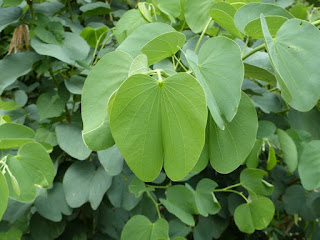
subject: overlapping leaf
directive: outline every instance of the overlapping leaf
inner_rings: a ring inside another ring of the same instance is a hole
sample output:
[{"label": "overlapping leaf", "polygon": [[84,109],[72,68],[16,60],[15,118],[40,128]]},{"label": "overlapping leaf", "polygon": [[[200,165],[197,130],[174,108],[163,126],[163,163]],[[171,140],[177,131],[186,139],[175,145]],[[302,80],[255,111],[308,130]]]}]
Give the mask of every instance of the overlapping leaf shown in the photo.
[{"label": "overlapping leaf", "polygon": [[164,157],[164,168],[169,178],[173,180],[180,180],[186,176],[192,169],[196,163],[199,157],[205,141],[205,132],[207,113],[204,93],[199,83],[190,75],[186,73],[178,73],[160,82],[148,76],[140,74],[130,76],[121,86],[118,90],[112,105],[110,120],[110,125],[112,134],[119,149],[123,155],[128,165],[137,176],[144,181],[152,181],[158,176],[162,167]]},{"label": "overlapping leaf", "polygon": [[6,149],[19,147],[28,142],[31,142],[35,140],[35,132],[31,129],[26,126],[14,123],[5,123],[1,125],[0,126],[0,149]]}]

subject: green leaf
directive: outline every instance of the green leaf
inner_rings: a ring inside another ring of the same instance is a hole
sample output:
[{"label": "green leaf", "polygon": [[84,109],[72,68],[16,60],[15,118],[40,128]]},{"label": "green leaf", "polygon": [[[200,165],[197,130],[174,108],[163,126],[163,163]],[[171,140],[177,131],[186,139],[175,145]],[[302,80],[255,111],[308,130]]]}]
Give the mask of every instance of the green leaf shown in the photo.
[{"label": "green leaf", "polygon": [[299,174],[303,187],[307,190],[311,190],[316,189],[320,187],[320,170],[318,166],[319,166],[320,162],[320,140],[314,140],[309,142],[304,145],[303,150],[301,154],[298,168]]},{"label": "green leaf", "polygon": [[[41,26],[37,26],[34,30],[35,35],[42,41],[49,44],[58,44],[62,43],[62,39],[61,34],[63,37],[64,30],[62,24],[58,22],[53,22],[52,21],[51,26],[57,30],[55,31],[61,33],[56,36],[55,32],[51,30],[55,30],[47,26],[45,27]],[[54,25],[53,26],[52,24],[56,24]]]},{"label": "green leaf", "polygon": [[180,0],[156,0],[157,6],[162,12],[174,18],[177,18],[180,14],[181,11]]},{"label": "green leaf", "polygon": [[[206,94],[207,104],[213,118],[216,122],[219,128],[223,129],[223,122],[220,118],[219,114],[223,114],[229,123],[233,119],[237,111],[237,110],[241,96],[241,87],[243,82],[244,70],[243,64],[241,58],[241,54],[239,46],[233,41],[225,37],[216,37],[208,40],[201,46],[199,53],[198,62],[189,61],[193,70],[194,70],[197,78],[201,84]],[[187,51],[187,55],[192,52]],[[227,81],[230,84],[226,84]]]},{"label": "green leaf", "polygon": [[18,105],[22,107],[25,106],[28,100],[28,96],[25,92],[21,90],[17,90],[14,94],[14,98],[17,104]]},{"label": "green leaf", "polygon": [[39,142],[50,144],[53,147],[57,145],[58,145],[56,134],[56,133],[47,128],[43,126],[41,126],[37,129],[36,134],[36,141]]},{"label": "green leaf", "polygon": [[[16,81],[17,78],[26,74],[31,71],[32,67],[32,66],[36,61],[40,60],[40,56],[33,52],[18,52],[5,57],[0,61],[0,70],[1,74],[0,89],[1,96],[4,90],[4,89]],[[0,14],[1,17],[1,12]],[[1,7],[0,10],[1,11]]]},{"label": "green leaf", "polygon": [[[260,18],[258,18],[252,21],[247,24],[244,30],[245,34],[249,37],[257,39],[264,39],[263,33],[262,31]],[[280,28],[288,19],[288,18],[280,16],[266,16],[265,18],[268,25],[271,36],[274,37]]]},{"label": "green leaf", "polygon": [[191,169],[191,173],[193,173],[197,174],[204,170],[207,166],[209,162],[209,157],[208,138],[208,123],[206,129],[205,144],[203,148],[199,158],[196,164],[192,170]]},{"label": "green leaf", "polygon": [[142,73],[140,74],[142,74],[148,71],[149,70],[148,63],[148,59],[146,55],[144,54],[140,54],[134,59],[130,67],[129,72],[129,76],[136,74]]},{"label": "green leaf", "polygon": [[187,23],[190,28],[194,33],[197,33],[202,32],[210,18],[209,14],[209,10],[211,7],[214,1],[210,0],[203,0],[199,1],[189,0],[185,0],[185,10],[184,8],[185,19]]},{"label": "green leaf", "polygon": [[133,236],[137,239],[142,240],[154,240],[165,239],[165,240],[169,239],[169,235],[168,234],[169,230],[169,226],[167,221],[163,218],[159,219],[154,223],[150,222],[150,221],[147,217],[140,215],[136,215],[130,219],[124,227],[121,236],[121,240],[131,240]]},{"label": "green leaf", "polygon": [[16,194],[13,188],[9,173],[5,174],[9,189],[9,194],[10,198],[23,202],[32,202],[36,197],[36,190],[35,185],[43,187],[48,187],[52,183],[54,176],[54,169],[53,164],[48,154],[41,144],[32,142],[24,144],[18,151],[17,156],[8,155],[7,161],[6,162],[9,168],[13,175],[16,179],[20,189],[20,195]]},{"label": "green leaf", "polygon": [[89,3],[85,5],[80,7],[80,11],[84,12],[83,13],[83,16],[88,16],[101,15],[105,15],[111,12],[112,10],[108,4],[104,2],[95,2],[93,3]]},{"label": "green leaf", "polygon": [[246,166],[249,168],[257,168],[258,166],[258,158],[261,152],[261,148],[263,143],[263,140],[261,139],[257,139],[250,153],[246,159]]},{"label": "green leaf", "polygon": [[21,8],[19,7],[10,7],[6,8],[0,8],[0,32],[9,25],[14,23],[18,21],[20,17],[23,12]]},{"label": "green leaf", "polygon": [[[81,103],[82,108],[83,132],[83,138],[87,146],[91,149],[97,151],[106,149],[114,145],[114,143],[109,126],[109,117],[107,113],[107,107],[109,99],[112,94],[128,76],[129,70],[133,60],[128,54],[120,51],[116,51],[107,54],[99,60],[86,79],[83,89]],[[109,79],[109,81],[105,81],[105,79]]]},{"label": "green leaf", "polygon": [[88,161],[82,162],[76,162],[69,167],[64,176],[63,181],[63,188],[66,196],[66,200],[69,206],[73,208],[77,208],[81,206],[85,203],[89,201],[91,206],[93,210],[96,210],[100,204],[104,195],[111,185],[112,181],[112,177],[107,174],[101,166],[96,168],[94,164]]},{"label": "green leaf", "polygon": [[138,8],[141,14],[148,22],[152,22],[151,8],[148,7],[148,5],[151,6],[148,3],[144,2],[138,2]]},{"label": "green leaf", "polygon": [[220,211],[221,207],[213,192],[216,188],[218,184],[212,180],[207,178],[203,178],[203,179],[199,181],[195,190],[188,184],[186,184],[186,187],[193,193],[195,200],[196,206],[198,210],[201,215],[206,217],[210,214],[216,214]]},{"label": "green leaf", "polygon": [[237,10],[234,6],[229,3],[225,2],[217,2],[212,5],[209,13],[212,19],[234,36],[239,39],[243,39],[243,37],[235,25],[234,20],[234,16]]},{"label": "green leaf", "polygon": [[130,10],[125,12],[117,23],[116,28],[114,31],[115,36],[119,43],[120,44],[133,32],[138,28],[143,25],[148,23],[143,17],[138,9],[131,9]]},{"label": "green leaf", "polygon": [[43,189],[40,194],[36,199],[35,202],[35,206],[37,210],[38,213],[45,218],[54,222],[60,222],[62,219],[62,214],[67,215],[71,215],[72,211],[72,209],[68,206],[63,189],[62,183],[58,182],[56,182],[52,188],[48,190]]},{"label": "green leaf", "polygon": [[296,146],[294,142],[290,136],[284,131],[280,129],[278,129],[277,132],[277,134],[279,138],[280,146],[283,152],[284,156],[284,160],[285,162],[288,167],[289,172],[292,173],[295,171],[298,165],[298,155]]},{"label": "green leaf", "polygon": [[289,214],[295,214],[300,213],[301,209],[305,203],[306,194],[304,189],[300,184],[298,185],[293,185],[288,187],[282,197],[283,202],[285,211]]},{"label": "green leaf", "polygon": [[[265,19],[262,15],[261,21],[267,49],[272,63],[277,74],[277,79],[281,89],[281,96],[288,104],[299,111],[308,111],[312,109],[317,102],[320,96],[320,82],[317,80],[320,73],[317,60],[320,58],[320,47],[317,43],[320,39],[320,32],[316,27],[309,23],[296,19],[291,19],[284,23],[277,33],[274,39],[271,36]],[[312,57],[311,58],[309,52],[313,52]]]},{"label": "green leaf", "polygon": [[1,196],[0,203],[0,220],[1,220],[3,215],[7,208],[9,193],[9,192],[6,180],[4,176],[0,170],[0,191],[1,193],[0,198]]},{"label": "green leaf", "polygon": [[121,174],[113,178],[113,182],[111,187],[110,188],[107,193],[109,199],[113,206],[117,208],[122,208],[126,210],[126,211],[130,211],[140,202],[141,198],[142,197],[136,198],[134,194],[129,191],[129,185],[131,181],[134,177],[134,175],[128,176]]},{"label": "green leaf", "polygon": [[118,50],[126,52],[134,58],[143,52],[148,58],[148,64],[151,65],[166,58],[171,56],[176,53],[179,49],[179,47],[183,48],[182,47],[185,42],[185,36],[181,33],[178,32],[173,28],[167,24],[162,23],[154,23],[146,24],[141,26],[122,42],[120,46],[116,49]]},{"label": "green leaf", "polygon": [[24,0],[3,0],[2,6],[1,7],[3,8],[16,6],[20,4],[22,4],[20,3]]},{"label": "green leaf", "polygon": [[262,198],[253,199],[252,202],[242,204],[236,208],[235,212],[234,217],[235,222],[240,231],[250,234],[257,230],[262,230],[266,228],[269,224],[273,218],[275,212],[275,208],[271,200],[267,198],[262,197]]},{"label": "green leaf", "polygon": [[307,20],[308,16],[308,10],[306,6],[302,4],[298,4],[296,5],[291,7],[290,10],[289,10],[292,15],[296,18],[302,19],[303,20]]},{"label": "green leaf", "polygon": [[108,31],[108,27],[107,26],[103,26],[103,27],[96,29],[91,27],[87,27],[82,30],[80,34],[81,38],[82,36],[92,48],[96,48],[94,47],[101,45],[104,40],[106,36]]},{"label": "green leaf", "polygon": [[264,120],[260,120],[262,121],[259,121],[259,125],[258,129],[257,136],[258,139],[269,138],[273,137],[277,129],[276,125],[272,122]]},{"label": "green leaf", "polygon": [[[283,8],[279,6],[273,4],[265,3],[250,3],[240,8],[236,13],[234,17],[235,24],[237,28],[238,28],[240,32],[245,33],[245,27],[251,22],[256,19],[259,19],[261,14],[264,14],[264,16],[281,16],[288,19],[293,18],[293,16],[287,11]],[[252,25],[260,25],[258,24],[260,23],[256,22]]]},{"label": "green leaf", "polygon": [[140,178],[134,177],[136,178],[133,178],[129,185],[129,190],[130,192],[135,194],[136,198],[139,198],[143,193],[147,191],[146,187],[144,182],[139,179]]},{"label": "green leaf", "polygon": [[267,163],[267,170],[269,171],[273,169],[276,165],[277,161],[274,148],[270,146],[269,147],[269,151]]},{"label": "green leaf", "polygon": [[85,78],[81,76],[73,75],[75,76],[71,76],[70,79],[64,81],[66,87],[70,93],[74,94],[81,95],[83,87],[85,80]]},{"label": "green leaf", "polygon": [[105,150],[97,152],[98,156],[100,162],[104,168],[105,171],[111,176],[115,176],[121,173],[121,172],[123,168],[123,157],[118,148],[116,145],[113,146]]},{"label": "green leaf", "polygon": [[166,208],[169,212],[173,214],[183,222],[186,224],[191,226],[195,226],[195,222],[193,216],[191,215],[196,214],[198,214],[197,208],[196,204],[195,199],[191,191],[186,187],[182,185],[176,185],[174,186],[169,188],[166,193],[166,199],[160,199],[160,201]]},{"label": "green leaf", "polygon": [[35,139],[35,132],[31,129],[28,127],[19,124],[13,123],[5,123],[1,125],[0,126],[0,149],[6,149],[19,147],[23,145],[28,142],[33,142]]},{"label": "green leaf", "polygon": [[146,182],[154,180],[159,174],[163,164],[163,158],[165,155],[164,164],[164,168],[168,177],[173,180],[181,180],[190,172],[198,160],[205,142],[205,131],[207,116],[207,112],[204,93],[199,83],[190,75],[186,73],[178,73],[162,81],[158,81],[148,76],[139,74],[131,76],[123,83],[117,92],[112,107],[110,119],[110,126],[113,136],[118,147],[131,170],[142,180]]},{"label": "green leaf", "polygon": [[86,147],[83,141],[81,133],[81,129],[77,126],[73,124],[60,124],[56,126],[55,130],[57,138],[58,143],[61,149],[63,150],[72,157],[77,159],[80,160],[84,160],[88,158],[91,153],[91,150]]},{"label": "green leaf", "polygon": [[65,104],[64,100],[59,97],[59,95],[52,96],[50,93],[43,93],[38,97],[37,102],[37,107],[38,113],[40,117],[40,121],[45,119],[48,118],[58,117],[63,113],[65,108]]},{"label": "green leaf", "polygon": [[216,239],[220,239],[224,231],[225,231],[229,224],[229,220],[228,218],[226,219],[219,216],[216,215],[212,216],[204,217],[200,216],[199,219],[197,226],[194,228],[193,235],[194,240],[201,240]]},{"label": "green leaf", "polygon": [[248,168],[246,168],[241,172],[240,177],[240,183],[248,190],[249,194],[254,196],[255,194],[261,196],[267,196],[272,194],[274,186],[262,179],[268,173],[260,169]]},{"label": "green leaf", "polygon": [[213,168],[217,171],[224,174],[230,173],[240,166],[245,160],[251,151],[255,143],[258,126],[258,121],[255,109],[249,97],[244,92],[242,94],[237,114],[230,123],[225,122],[225,130],[221,130],[211,118],[209,128],[210,135],[209,136],[209,143],[210,161]]},{"label": "green leaf", "polygon": [[76,60],[83,60],[89,55],[90,48],[86,41],[81,37],[75,33],[65,32],[64,37],[65,35],[62,45],[51,44],[47,44],[41,41],[35,37],[31,39],[31,46],[38,54],[53,57],[61,61],[72,65],[76,65]]}]

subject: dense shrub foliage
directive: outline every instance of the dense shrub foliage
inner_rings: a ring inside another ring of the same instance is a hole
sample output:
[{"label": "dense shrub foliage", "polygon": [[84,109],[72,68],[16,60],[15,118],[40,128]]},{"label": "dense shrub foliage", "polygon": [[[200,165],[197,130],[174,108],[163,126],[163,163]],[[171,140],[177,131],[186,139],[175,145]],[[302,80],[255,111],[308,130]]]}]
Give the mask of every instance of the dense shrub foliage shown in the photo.
[{"label": "dense shrub foliage", "polygon": [[0,239],[28,239],[32,240],[61,239],[181,240],[186,239],[204,240],[217,239],[320,239],[320,192],[320,115],[319,111],[320,83],[320,14],[317,1],[271,0],[216,0],[108,0],[0,0],[0,209]]}]

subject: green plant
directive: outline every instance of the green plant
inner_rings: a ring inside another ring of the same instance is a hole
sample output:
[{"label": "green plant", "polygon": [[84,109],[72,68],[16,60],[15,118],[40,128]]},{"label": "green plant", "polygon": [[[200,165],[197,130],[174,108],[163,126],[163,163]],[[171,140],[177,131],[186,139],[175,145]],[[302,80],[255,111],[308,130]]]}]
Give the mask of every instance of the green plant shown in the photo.
[{"label": "green plant", "polygon": [[120,239],[125,240],[200,239],[318,239],[320,232],[319,224],[320,150],[318,121],[320,117],[318,102],[320,96],[319,67],[320,15],[316,4],[309,2],[278,1],[272,2],[192,0],[115,1],[47,1],[1,0],[0,13],[1,49],[0,71],[2,75],[0,85],[0,194],[0,236],[5,239]]}]

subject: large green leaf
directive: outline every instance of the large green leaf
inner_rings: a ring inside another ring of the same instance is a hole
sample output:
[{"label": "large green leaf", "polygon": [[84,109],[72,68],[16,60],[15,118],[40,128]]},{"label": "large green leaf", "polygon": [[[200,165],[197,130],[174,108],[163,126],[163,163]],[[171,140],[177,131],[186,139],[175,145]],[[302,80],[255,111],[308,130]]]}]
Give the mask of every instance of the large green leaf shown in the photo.
[{"label": "large green leaf", "polygon": [[250,234],[257,230],[261,230],[267,227],[273,218],[275,212],[275,208],[271,200],[267,198],[262,197],[262,198],[253,199],[252,202],[242,204],[236,208],[234,215],[234,220],[240,231]]},{"label": "large green leaf", "polygon": [[20,147],[21,146],[28,142],[31,142],[35,140],[35,132],[31,129],[26,126],[14,123],[5,123],[1,125],[0,126],[0,149],[4,149]]},{"label": "large green leaf", "polygon": [[94,164],[88,161],[82,162],[76,162],[68,168],[64,176],[63,181],[63,188],[66,196],[66,200],[69,206],[73,208],[76,208],[81,206],[89,200],[92,209],[97,209],[101,202],[104,195],[111,185],[112,181],[112,177],[107,174],[101,166],[96,168]]},{"label": "large green leaf", "polygon": [[279,138],[280,146],[283,152],[284,156],[284,160],[288,167],[289,172],[292,173],[295,171],[298,165],[298,157],[297,148],[294,142],[290,136],[284,131],[280,129],[278,129],[277,132],[277,134]]},{"label": "large green leaf", "polygon": [[[2,94],[3,90],[11,84],[15,82],[17,78],[26,74],[32,69],[32,65],[41,58],[40,56],[33,52],[18,52],[5,57],[0,61],[0,70],[1,74],[0,89],[0,95]],[[1,12],[0,15],[1,17]]]},{"label": "large green leaf", "polygon": [[72,157],[77,159],[80,160],[84,160],[89,157],[90,153],[91,155],[91,150],[86,147],[83,141],[81,133],[81,129],[77,126],[73,124],[60,124],[56,126],[55,131],[57,136],[57,140],[60,147],[63,150]]},{"label": "large green leaf", "polygon": [[129,70],[133,60],[128,54],[120,51],[116,51],[107,54],[102,58],[100,60],[90,73],[87,78],[84,85],[82,95],[82,118],[84,127],[83,132],[83,138],[86,144],[90,149],[98,151],[106,149],[114,144],[114,143],[109,126],[109,117],[107,114],[107,107],[109,99],[112,94],[128,76]]},{"label": "large green leaf", "polygon": [[255,143],[258,126],[258,121],[255,109],[250,99],[246,94],[242,93],[238,111],[232,122],[225,122],[225,130],[219,129],[215,122],[211,119],[209,127],[209,148],[211,165],[218,172],[226,174],[231,172],[240,166],[245,160],[251,151]]},{"label": "large green leaf", "polygon": [[9,155],[6,162],[10,170],[15,178],[20,189],[20,194],[17,194],[13,187],[14,183],[12,181],[8,172],[5,174],[9,189],[9,193],[10,197],[18,201],[25,202],[32,202],[36,197],[36,190],[35,185],[43,187],[48,187],[52,183],[54,176],[54,167],[50,157],[47,152],[41,144],[31,142],[27,143],[20,148],[16,156]]},{"label": "large green leaf", "polygon": [[210,18],[209,13],[209,11],[214,1],[212,0],[197,0],[199,1],[191,0],[185,0],[185,7],[184,12],[186,21],[191,30],[195,33],[198,33],[204,30],[205,27]]},{"label": "large green leaf", "polygon": [[194,214],[198,214],[197,207],[195,201],[195,199],[191,191],[186,187],[182,185],[177,185],[172,187],[171,187],[167,190],[166,195],[166,199],[160,199],[161,203],[165,206],[168,211],[173,214],[177,217],[183,222],[188,225],[193,226],[196,224],[192,215]]},{"label": "large green leaf", "polygon": [[130,219],[124,227],[121,236],[121,240],[130,240],[134,237],[135,239],[144,240],[157,240],[162,239],[166,240],[169,239],[169,226],[168,222],[164,219],[163,218],[159,219],[154,223],[150,222],[150,220],[146,217],[142,215],[136,215]]},{"label": "large green leaf", "polygon": [[81,37],[75,33],[65,32],[64,37],[65,35],[62,45],[51,44],[47,44],[43,42],[36,37],[31,39],[31,46],[38,54],[53,57],[64,62],[72,65],[76,65],[76,60],[83,60],[89,55],[90,48],[86,41]]},{"label": "large green leaf", "polygon": [[[245,31],[245,27],[251,22],[256,19],[259,19],[261,14],[263,14],[266,16],[281,16],[288,19],[293,18],[293,16],[287,11],[283,8],[279,6],[273,4],[265,3],[250,3],[240,8],[236,13],[234,17],[235,24],[240,31],[244,33]],[[259,23],[259,22],[254,22],[252,27],[260,24]]]},{"label": "large green leaf", "polygon": [[320,163],[320,140],[314,140],[307,143],[305,144],[302,151],[300,158],[298,169],[301,180],[303,187],[307,190],[311,190],[316,189],[320,187],[320,167],[319,169]]},{"label": "large green leaf", "polygon": [[80,7],[80,11],[82,11],[84,16],[102,15],[104,15],[110,13],[112,10],[109,5],[108,3],[104,2],[95,2],[91,3],[92,2],[85,4],[86,5]]},{"label": "large green leaf", "polygon": [[250,168],[246,168],[241,172],[240,177],[240,182],[248,191],[253,197],[256,193],[256,195],[265,196],[271,195],[273,191],[274,186],[264,180],[263,177],[268,173],[264,171],[265,170]]},{"label": "large green leaf", "polygon": [[1,220],[4,213],[7,208],[9,193],[9,192],[6,180],[4,176],[0,170],[0,193],[1,191],[0,198],[0,220]]},{"label": "large green leaf", "polygon": [[234,16],[237,10],[234,6],[229,3],[225,2],[217,2],[212,5],[212,6],[209,13],[212,19],[234,36],[240,39],[244,38],[243,37],[242,35],[235,25],[234,20]]},{"label": "large green leaf", "polygon": [[[206,94],[207,104],[213,118],[221,129],[223,129],[223,120],[219,119],[219,113],[223,114],[229,123],[233,119],[237,111],[237,110],[241,96],[241,88],[243,81],[244,73],[244,69],[241,57],[241,52],[239,46],[233,41],[225,37],[216,37],[208,40],[201,46],[199,53],[198,62],[194,61],[195,57],[191,55],[193,59],[189,59],[192,68],[195,72],[197,78],[201,84]],[[187,53],[190,57],[191,52],[189,51]]]},{"label": "large green leaf", "polygon": [[38,98],[36,103],[39,116],[40,117],[40,121],[45,119],[48,118],[58,117],[64,112],[65,108],[65,101],[58,95],[52,95],[49,93],[42,93]]},{"label": "large green leaf", "polygon": [[132,170],[138,177],[144,181],[153,181],[159,174],[164,160],[164,168],[168,177],[174,180],[180,180],[186,176],[192,169],[196,163],[199,157],[205,142],[205,131],[207,116],[207,112],[204,93],[199,83],[190,75],[186,73],[179,73],[160,81],[156,80],[152,77],[140,74],[130,76],[121,86],[117,92],[112,107],[110,119],[110,126],[112,134],[119,149],[127,163]]},{"label": "large green leaf", "polygon": [[66,201],[65,196],[63,189],[62,183],[58,182],[56,182],[53,187],[53,188],[48,190],[42,189],[40,195],[36,198],[35,202],[35,206],[37,210],[38,213],[47,219],[56,222],[60,222],[62,219],[62,214],[69,215],[71,215],[72,211],[72,210],[68,205]]},{"label": "large green leaf", "polygon": [[296,19],[291,19],[284,23],[277,33],[275,39],[271,36],[265,19],[262,15],[261,22],[268,52],[272,63],[277,73],[277,79],[281,89],[282,98],[292,107],[300,111],[307,111],[311,110],[318,100],[320,96],[320,82],[317,80],[320,73],[319,63],[320,55],[320,47],[317,43],[320,39],[320,32],[316,27],[309,23]]},{"label": "large green leaf", "polygon": [[126,52],[134,58],[143,53],[148,56],[148,61],[149,65],[151,65],[166,58],[171,56],[176,53],[179,49],[179,47],[183,48],[182,47],[185,42],[185,38],[184,34],[178,32],[173,28],[167,24],[156,22],[158,23],[154,23],[146,24],[141,26],[122,42],[120,46],[116,49],[118,50]]},{"label": "large green leaf", "polygon": [[212,180],[207,178],[203,178],[203,179],[199,181],[195,190],[188,184],[186,184],[186,187],[193,193],[195,200],[196,206],[200,214],[204,216],[208,216],[210,214],[215,214],[219,212],[221,208],[221,207],[213,192],[216,188],[218,184]]},{"label": "large green leaf", "polygon": [[7,26],[13,23],[17,22],[23,12],[21,8],[19,7],[9,7],[7,8],[0,8],[0,32]]}]

